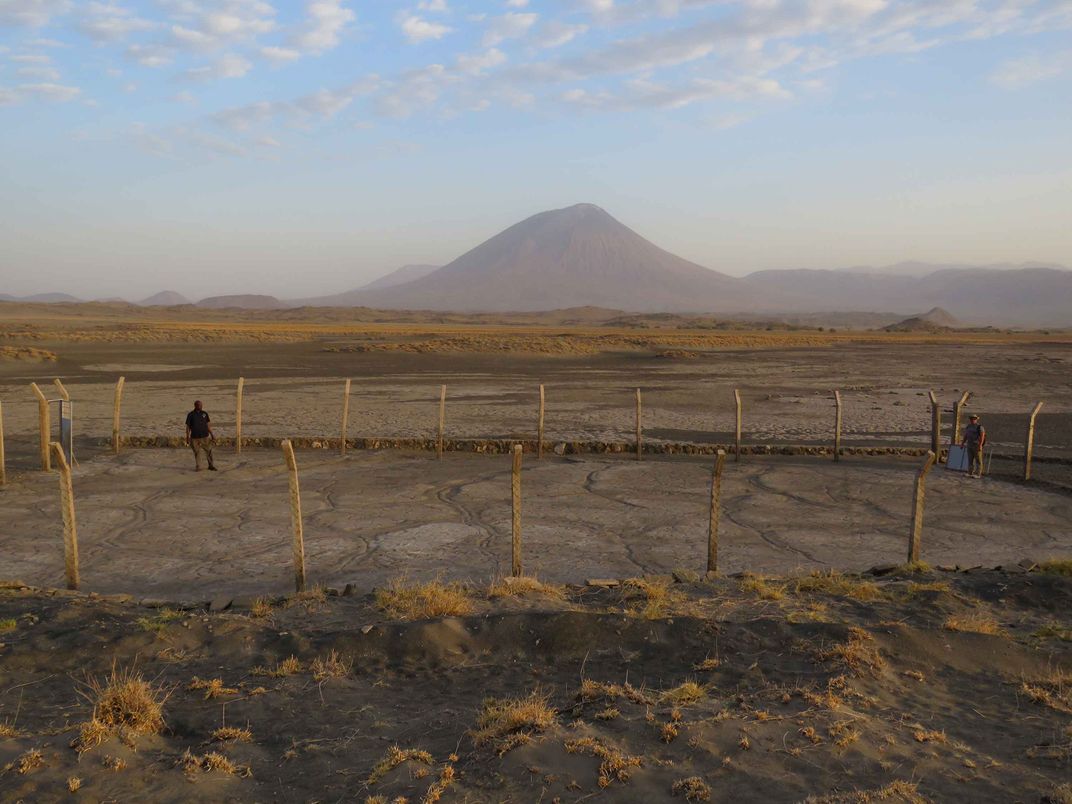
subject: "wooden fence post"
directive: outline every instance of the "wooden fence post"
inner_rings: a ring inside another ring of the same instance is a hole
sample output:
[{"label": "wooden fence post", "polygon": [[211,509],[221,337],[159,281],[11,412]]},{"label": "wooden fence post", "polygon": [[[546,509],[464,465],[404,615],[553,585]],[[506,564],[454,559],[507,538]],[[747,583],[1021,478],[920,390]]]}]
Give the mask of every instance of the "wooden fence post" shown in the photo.
[{"label": "wooden fence post", "polygon": [[841,452],[842,418],[842,398],[839,390],[835,390],[834,395],[836,407],[835,427],[834,448],[834,461],[839,463]]},{"label": "wooden fence post", "polygon": [[295,588],[298,593],[304,592],[306,580],[303,530],[299,481],[297,464],[291,440],[287,439],[280,442],[288,471],[290,508],[291,508],[293,532],[293,556],[295,575]]},{"label": "wooden fence post", "polygon": [[954,409],[954,414],[953,429],[951,435],[950,445],[953,446],[957,444],[960,437],[962,412],[964,406],[967,402],[971,395],[971,391],[965,391],[960,398],[955,404]]},{"label": "wooden fence post", "polygon": [[443,458],[444,446],[445,416],[445,410],[447,386],[442,384],[441,389],[439,407],[436,449],[437,459]]},{"label": "wooden fence post", "polygon": [[734,392],[736,408],[735,452],[735,462],[739,462],[741,453],[742,429],[742,401],[739,389],[735,389]]},{"label": "wooden fence post", "polygon": [[120,454],[120,447],[121,439],[120,432],[121,410],[121,404],[122,394],[126,378],[122,376],[118,378],[116,385],[113,409],[113,426],[112,430],[113,442],[113,450],[115,455]]},{"label": "wooden fence post", "polygon": [[237,384],[236,395],[235,444],[235,453],[240,455],[242,446],[242,408],[244,384],[244,378],[240,377]]},{"label": "wooden fence post", "polygon": [[915,483],[915,490],[912,511],[912,518],[908,556],[908,563],[912,564],[920,562],[920,551],[925,499],[925,486],[926,478],[935,463],[936,457],[934,451],[928,451],[924,463],[918,471]]},{"label": "wooden fence post", "polygon": [[642,460],[643,445],[642,422],[642,400],[641,389],[637,388],[636,391],[636,457],[638,461]]},{"label": "wooden fence post", "polygon": [[346,379],[344,387],[344,395],[342,415],[341,435],[340,446],[340,454],[345,455],[347,447],[347,431],[349,412],[351,385],[351,379]]},{"label": "wooden fence post", "polygon": [[39,413],[39,448],[42,471],[51,471],[50,450],[50,432],[51,428],[50,421],[50,413],[47,399],[36,383],[32,382],[31,387],[38,401]]},{"label": "wooden fence post", "polygon": [[1043,406],[1043,402],[1039,401],[1035,406],[1030,415],[1026,436],[1023,478],[1026,482],[1031,480],[1036,418]]},{"label": "wooden fence post", "polygon": [[940,435],[942,420],[942,412],[939,402],[935,394],[932,390],[928,392],[931,405],[931,450],[936,456],[940,456],[941,452],[940,441]]},{"label": "wooden fence post", "polygon": [[545,388],[543,384],[539,385],[539,404],[538,417],[537,440],[537,459],[542,459],[544,447],[544,431],[545,409]]},{"label": "wooden fence post", "polygon": [[726,451],[719,449],[717,453],[712,475],[710,507],[709,530],[707,565],[707,576],[717,575],[718,551],[718,534],[720,514],[721,483],[726,455]]},{"label": "wooden fence post", "polygon": [[522,577],[522,560],[521,553],[522,547],[521,476],[523,447],[519,444],[513,446],[512,461],[512,577]]},{"label": "wooden fence post", "polygon": [[53,382],[59,392],[62,399],[69,402],[71,398],[68,392],[59,378],[55,378]]},{"label": "wooden fence post", "polygon": [[71,472],[61,445],[51,441],[50,447],[58,470],[62,515],[64,530],[65,571],[68,589],[75,590],[79,589],[79,562],[76,523]]},{"label": "wooden fence post", "polygon": [[3,426],[2,403],[0,403],[0,486],[6,485],[6,467],[5,458],[4,435]]}]

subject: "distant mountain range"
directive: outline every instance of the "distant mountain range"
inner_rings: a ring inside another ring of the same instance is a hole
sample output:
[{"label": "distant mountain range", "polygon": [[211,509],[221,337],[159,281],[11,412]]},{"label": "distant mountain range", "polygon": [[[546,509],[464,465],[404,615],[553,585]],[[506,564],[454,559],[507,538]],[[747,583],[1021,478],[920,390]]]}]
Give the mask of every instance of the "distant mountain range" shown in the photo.
[{"label": "distant mountain range", "polygon": [[[908,262],[886,267],[860,267],[832,270],[768,270],[737,278],[704,267],[660,249],[595,205],[583,204],[541,213],[515,224],[444,266],[407,265],[359,288],[335,295],[286,301],[270,296],[247,294],[211,297],[197,302],[197,306],[212,309],[232,308],[274,310],[300,306],[363,307],[391,310],[423,310],[465,312],[528,312],[587,307],[621,310],[630,313],[698,313],[760,317],[803,317],[823,313],[878,313],[905,316],[915,310],[932,311],[894,325],[909,327],[952,327],[946,320],[972,325],[1023,326],[1072,326],[1072,272],[1060,266],[1036,263],[971,266]],[[168,290],[141,301],[145,306],[190,304],[183,295]],[[66,294],[42,294],[17,301],[69,302],[78,300]]]}]

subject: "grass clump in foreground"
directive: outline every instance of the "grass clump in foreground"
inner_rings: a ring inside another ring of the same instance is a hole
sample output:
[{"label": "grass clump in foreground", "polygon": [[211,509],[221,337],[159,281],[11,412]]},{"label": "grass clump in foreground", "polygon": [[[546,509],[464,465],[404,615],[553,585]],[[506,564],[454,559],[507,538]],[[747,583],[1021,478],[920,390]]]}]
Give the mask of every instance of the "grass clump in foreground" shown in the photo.
[{"label": "grass clump in foreground", "polygon": [[1038,570],[1045,573],[1072,577],[1072,559],[1052,559],[1038,563]]},{"label": "grass clump in foreground", "polygon": [[15,631],[17,628],[17,621],[13,618],[7,618],[3,619],[0,619],[0,635],[9,633]]},{"label": "grass clump in foreground", "polygon": [[315,681],[322,682],[330,679],[347,677],[352,667],[352,660],[343,659],[333,648],[326,657],[316,657],[309,667]]},{"label": "grass clump in foreground", "polygon": [[997,621],[989,615],[982,613],[971,613],[963,616],[951,616],[943,623],[943,628],[949,631],[990,635],[999,635],[1003,633]]},{"label": "grass clump in foreground", "polygon": [[218,752],[209,752],[203,755],[192,754],[188,749],[179,761],[187,773],[218,771],[227,775],[235,775],[247,777],[252,775],[252,770],[247,766],[240,766],[224,755]]},{"label": "grass clump in foreground", "polygon": [[660,702],[676,705],[687,705],[695,703],[705,698],[707,693],[705,688],[693,681],[687,681],[675,687],[664,691],[660,697]]},{"label": "grass clump in foreground", "polygon": [[797,579],[794,583],[795,591],[815,593],[848,598],[865,602],[873,601],[882,597],[882,593],[878,586],[872,582],[859,580],[842,574],[834,570],[824,572],[815,572],[804,578]]},{"label": "grass clump in foreground", "polygon": [[671,589],[671,581],[664,579],[632,578],[624,581],[622,585],[623,594],[631,603],[627,610],[629,614],[647,619],[659,619],[669,614],[672,607],[684,600],[682,594]]},{"label": "grass clump in foreground", "polygon": [[683,797],[690,802],[705,801],[709,801],[711,796],[711,789],[701,777],[693,776],[679,780],[673,783],[671,791],[674,796]]},{"label": "grass clump in foreground", "polygon": [[473,612],[473,602],[466,589],[458,584],[445,584],[437,580],[421,584],[407,585],[404,578],[393,580],[388,587],[376,591],[376,603],[379,608],[392,618],[406,621],[455,616],[465,616]]},{"label": "grass clump in foreground", "polygon": [[95,747],[114,734],[127,737],[156,734],[164,729],[163,707],[172,691],[148,682],[133,668],[123,670],[114,665],[110,675],[102,679],[89,678],[80,693],[93,704],[91,719],[80,727],[80,734],[73,745],[81,753]]},{"label": "grass clump in foreground", "polygon": [[866,674],[877,675],[887,666],[878,648],[874,646],[871,634],[861,628],[853,626],[849,628],[848,638],[846,642],[836,644],[820,649],[815,655],[818,661],[842,666],[858,676]]},{"label": "grass clump in foreground", "polygon": [[153,617],[141,617],[136,620],[137,624],[144,630],[150,632],[160,633],[166,628],[168,624],[183,617],[182,612],[166,607],[160,609]]},{"label": "grass clump in foreground", "polygon": [[740,581],[740,589],[745,592],[751,593],[764,600],[773,601],[782,600],[785,596],[785,585],[774,583],[764,577],[746,572]]},{"label": "grass clump in foreground", "polygon": [[432,765],[434,760],[429,752],[418,749],[402,749],[396,745],[389,748],[384,758],[373,768],[367,781],[368,786],[378,782],[392,770],[406,762],[411,761],[426,765]]},{"label": "grass clump in foreground", "polygon": [[837,793],[821,796],[809,796],[803,804],[868,804],[881,801],[899,802],[903,804],[930,804],[929,800],[918,793],[918,784],[898,780],[878,789],[870,790],[860,790],[844,793]]},{"label": "grass clump in foreground", "polygon": [[501,756],[517,746],[530,742],[533,733],[540,733],[551,727],[556,721],[557,711],[549,705],[547,695],[534,691],[527,696],[515,699],[486,699],[477,722],[477,728],[471,733],[474,742],[478,747],[494,743],[497,753]]},{"label": "grass clump in foreground", "polygon": [[564,587],[551,584],[546,584],[531,576],[522,576],[520,577],[505,577],[497,579],[490,585],[487,591],[487,597],[491,600],[509,597],[540,597],[555,600],[565,600],[566,592]]},{"label": "grass clump in foreground", "polygon": [[650,706],[656,702],[653,697],[644,691],[632,686],[628,681],[621,685],[599,682],[585,677],[582,681],[578,697],[582,702],[589,702],[599,700],[615,701],[619,699],[624,699],[640,705]]},{"label": "grass clump in foreground", "polygon": [[608,746],[599,740],[589,737],[566,741],[564,747],[568,753],[587,754],[598,758],[602,761],[599,768],[598,785],[602,788],[608,788],[613,781],[626,782],[631,778],[632,769],[642,765],[642,758],[638,756],[627,755],[616,749]]},{"label": "grass clump in foreground", "polygon": [[282,678],[297,674],[302,671],[302,664],[296,656],[292,655],[287,658],[279,662],[273,669],[265,666],[256,666],[250,671],[253,676],[265,676],[273,678]]}]

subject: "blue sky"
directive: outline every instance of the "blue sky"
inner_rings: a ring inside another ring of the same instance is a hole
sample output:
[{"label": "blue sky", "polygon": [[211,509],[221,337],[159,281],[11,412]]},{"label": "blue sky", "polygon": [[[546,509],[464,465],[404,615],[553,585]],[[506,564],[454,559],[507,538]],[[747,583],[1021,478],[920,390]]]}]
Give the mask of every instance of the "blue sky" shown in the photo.
[{"label": "blue sky", "polygon": [[582,201],[596,203],[662,247],[712,268],[739,275],[758,269],[883,264],[909,259],[979,263],[1032,260],[1072,263],[1072,2],[1068,0],[575,0],[415,0],[407,4],[382,0],[155,0],[103,2],[0,0],[0,292],[23,293],[65,289],[81,295],[138,297],[168,287],[196,297],[233,292],[263,292],[292,297],[347,289],[405,263],[448,261],[497,231],[533,213]]}]

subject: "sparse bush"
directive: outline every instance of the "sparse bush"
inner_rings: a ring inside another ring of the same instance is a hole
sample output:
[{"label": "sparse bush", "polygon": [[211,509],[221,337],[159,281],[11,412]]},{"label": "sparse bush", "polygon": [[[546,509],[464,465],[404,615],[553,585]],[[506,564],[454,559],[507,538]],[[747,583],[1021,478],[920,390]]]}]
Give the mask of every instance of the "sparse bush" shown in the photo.
[{"label": "sparse bush", "polygon": [[807,577],[796,580],[794,584],[797,592],[808,592],[848,598],[863,601],[873,601],[882,597],[882,593],[878,586],[872,582],[855,579],[840,573],[835,570],[831,570],[827,572],[816,572]]},{"label": "sparse bush", "polygon": [[465,588],[457,584],[444,584],[437,580],[421,584],[407,585],[404,578],[392,581],[388,587],[376,591],[376,603],[389,617],[409,621],[442,617],[465,616],[473,612],[473,602]]},{"label": "sparse bush", "polygon": [[505,577],[497,579],[489,586],[487,593],[488,599],[496,599],[508,597],[541,597],[554,600],[561,600],[565,598],[567,592],[563,586],[542,583],[536,577],[522,576],[520,577]]},{"label": "sparse bush", "polygon": [[434,760],[429,752],[417,749],[402,749],[397,746],[391,746],[382,760],[373,768],[367,781],[368,785],[376,784],[393,769],[406,762],[411,761],[426,765],[432,765]]},{"label": "sparse bush", "polygon": [[774,583],[762,576],[747,573],[740,579],[740,587],[742,591],[753,594],[762,599],[771,601],[782,600],[785,596],[785,585]]},{"label": "sparse bush", "polygon": [[568,753],[588,754],[601,760],[599,771],[598,783],[601,788],[608,788],[613,781],[626,782],[630,779],[633,768],[642,767],[642,757],[628,755],[614,748],[608,746],[595,738],[586,737],[578,739],[565,741],[564,747]]},{"label": "sparse bush", "polygon": [[674,796],[684,797],[688,801],[692,802],[709,801],[711,796],[711,791],[709,786],[698,776],[694,776],[679,780],[673,783],[671,791]]},{"label": "sparse bush", "polygon": [[477,727],[472,733],[474,743],[479,746],[495,743],[500,756],[519,744],[515,739],[520,736],[522,742],[527,742],[533,733],[543,732],[556,722],[557,711],[549,705],[547,695],[534,691],[524,698],[510,699],[486,699],[478,719]]},{"label": "sparse bush", "polygon": [[158,734],[164,727],[163,707],[172,691],[146,681],[134,668],[121,670],[114,663],[110,675],[103,679],[89,678],[79,693],[92,703],[93,708],[91,719],[80,727],[80,733],[74,745],[80,753],[101,744],[111,734],[132,736]]},{"label": "sparse bush", "polygon": [[944,622],[943,627],[950,631],[982,634],[989,635],[999,635],[1003,633],[999,623],[991,616],[984,613],[975,612],[960,616],[951,616]]}]

